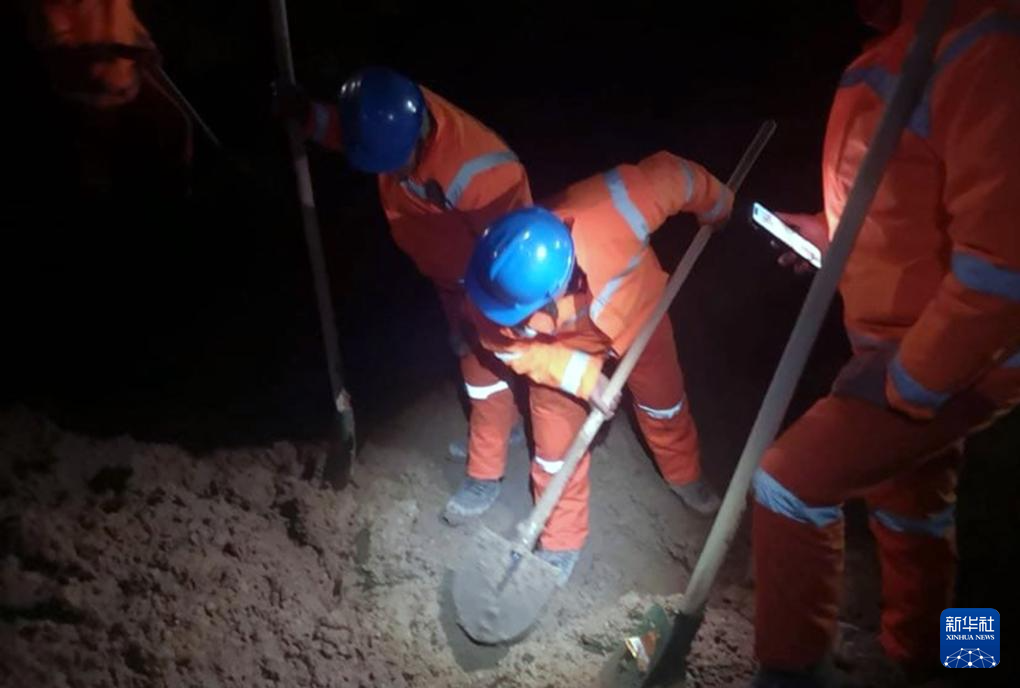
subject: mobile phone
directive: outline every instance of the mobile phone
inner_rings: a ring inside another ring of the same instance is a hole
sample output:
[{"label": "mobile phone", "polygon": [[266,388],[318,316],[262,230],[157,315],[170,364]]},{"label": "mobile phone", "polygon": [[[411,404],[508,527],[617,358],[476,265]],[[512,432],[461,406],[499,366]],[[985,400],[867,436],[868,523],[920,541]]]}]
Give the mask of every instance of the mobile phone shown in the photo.
[{"label": "mobile phone", "polygon": [[752,204],[751,218],[752,222],[765,230],[817,269],[821,267],[821,253],[818,248],[758,202]]}]

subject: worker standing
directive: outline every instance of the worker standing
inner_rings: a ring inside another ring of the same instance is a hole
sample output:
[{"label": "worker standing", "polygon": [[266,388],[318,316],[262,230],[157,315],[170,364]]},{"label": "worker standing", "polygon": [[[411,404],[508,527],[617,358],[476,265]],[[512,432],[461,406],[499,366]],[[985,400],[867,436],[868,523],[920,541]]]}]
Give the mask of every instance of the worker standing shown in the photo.
[{"label": "worker standing", "polygon": [[[481,347],[463,315],[464,290],[461,282],[475,241],[493,220],[514,209],[531,204],[531,193],[525,169],[505,143],[485,126],[438,95],[391,70],[379,67],[364,69],[341,86],[336,104],[308,102],[287,109],[303,115],[307,138],[327,148],[343,152],[354,169],[378,175],[379,196],[395,242],[434,283],[450,328],[451,345],[458,356],[470,406],[468,450],[451,443],[451,453],[466,452],[467,478],[448,503],[443,516],[455,524],[486,511],[498,495],[498,481],[495,490],[478,491],[478,483],[502,477],[491,472],[491,466],[502,465],[518,413],[514,402],[511,371]],[[516,441],[524,441],[519,427],[514,433]],[[293,91],[285,96],[294,101]]]},{"label": "worker standing", "polygon": [[[575,184],[543,207],[516,211],[497,221],[476,246],[466,278],[472,316],[484,346],[533,383],[529,392],[535,451],[531,474],[536,498],[563,466],[562,458],[586,418],[588,401],[611,415],[618,400],[602,399],[608,380],[602,369],[608,359],[623,356],[662,297],[667,279],[648,241],[669,217],[681,212],[695,213],[703,224],[720,222],[730,215],[733,194],[701,166],[663,151],[632,165],[623,165]],[[665,480],[688,507],[704,515],[716,512],[720,501],[701,477],[697,433],[687,400],[670,321],[662,319],[628,380],[638,422]],[[575,564],[588,533],[589,457],[587,453],[571,478],[540,539],[539,555],[558,568],[565,583]],[[502,465],[492,467],[492,475],[501,475]]]},{"label": "worker standing", "polygon": [[[836,632],[843,573],[843,503],[849,498],[865,498],[881,562],[882,584],[881,646],[908,675],[939,668],[939,613],[951,604],[955,564],[954,521],[955,486],[962,440],[1020,402],[1020,85],[1020,17],[1017,2],[958,0],[948,30],[938,46],[933,75],[889,163],[841,281],[846,325],[855,354],[836,380],[831,394],[818,402],[776,441],[756,474],[753,536],[756,592],[756,651],[762,666],[755,686],[823,685]],[[914,34],[924,3],[919,0],[858,3],[889,23],[886,33],[844,72],[830,113],[823,158],[824,213],[784,216],[824,250],[838,220]]]},{"label": "worker standing", "polygon": [[133,156],[135,149],[158,151],[161,173],[170,173],[172,181],[183,183],[192,157],[192,130],[190,118],[158,74],[159,52],[146,29],[135,14],[131,0],[22,0],[30,41],[43,57],[53,91],[72,111],[76,128],[75,143],[79,147],[82,182],[87,186],[104,189],[112,183],[112,164],[117,156],[130,158],[128,175],[138,175]]}]

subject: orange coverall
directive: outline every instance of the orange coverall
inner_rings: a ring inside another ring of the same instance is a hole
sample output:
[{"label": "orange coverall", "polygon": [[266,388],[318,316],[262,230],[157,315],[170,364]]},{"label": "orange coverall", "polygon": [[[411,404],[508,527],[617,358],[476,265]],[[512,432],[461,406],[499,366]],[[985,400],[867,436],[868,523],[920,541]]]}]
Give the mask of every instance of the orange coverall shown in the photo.
[{"label": "orange coverall", "polygon": [[100,160],[108,160],[117,147],[133,152],[137,147],[147,152],[154,145],[168,169],[186,168],[191,162],[193,143],[190,117],[158,76],[145,67],[159,62],[159,53],[148,32],[134,13],[132,0],[24,0],[30,40],[44,56],[54,90],[59,97],[79,106],[75,114],[81,129],[76,142],[84,157],[93,165]]},{"label": "orange coverall", "polygon": [[[950,605],[955,566],[954,515],[956,473],[962,439],[1020,402],[1020,92],[1020,19],[1000,2],[957,1],[955,15],[937,50],[934,74],[888,166],[841,282],[846,324],[856,355],[841,375],[853,377],[867,358],[889,361],[876,379],[885,381],[886,406],[835,392],[817,403],[776,441],[755,477],[754,552],[756,579],[756,649],[761,663],[771,669],[802,670],[822,660],[835,639],[841,590],[844,542],[841,506],[846,499],[863,497],[868,505],[883,571],[880,642],[890,657],[908,666],[937,661],[939,613]],[[831,110],[824,149],[823,180],[827,225],[834,229],[914,33],[924,2],[907,0],[899,27],[863,53],[844,73]]]},{"label": "orange coverall", "polygon": [[[511,328],[495,325],[469,304],[469,309],[484,345],[516,372],[531,378],[530,399],[535,446],[531,475],[536,498],[563,465],[562,458],[588,413],[584,401],[592,392],[606,358],[624,355],[661,298],[667,278],[649,244],[650,236],[671,216],[681,212],[697,213],[706,223],[725,217],[730,212],[733,194],[701,166],[662,151],[634,165],[623,165],[570,186],[545,206],[571,226],[577,264],[584,275],[584,285],[555,301],[555,315],[540,310],[520,326]],[[659,325],[628,380],[636,415],[664,478],[671,484],[687,484],[700,477],[697,434],[684,394],[683,379],[668,318]],[[551,550],[581,549],[588,533],[589,455],[584,456],[540,538],[543,548]],[[503,463],[472,469],[483,475],[502,475]]]},{"label": "orange coverall", "polygon": [[[420,153],[412,175],[382,174],[378,176],[380,199],[396,243],[436,286],[453,335],[469,344],[469,351],[461,357],[461,369],[471,406],[467,473],[476,478],[500,478],[474,470],[479,466],[503,465],[509,434],[518,415],[510,386],[510,370],[480,347],[463,314],[463,291],[461,283],[475,241],[493,220],[512,210],[531,205],[531,194],[525,169],[501,139],[481,123],[436,94],[422,88],[433,125]],[[342,145],[336,106],[313,103],[306,126],[306,135],[321,145],[338,151]]]},{"label": "orange coverall", "polygon": [[64,97],[98,108],[116,107],[134,100],[139,91],[141,80],[138,63],[139,59],[155,59],[156,49],[147,31],[135,15],[131,0],[39,0],[27,3],[30,35],[36,46],[46,53],[55,90]]}]

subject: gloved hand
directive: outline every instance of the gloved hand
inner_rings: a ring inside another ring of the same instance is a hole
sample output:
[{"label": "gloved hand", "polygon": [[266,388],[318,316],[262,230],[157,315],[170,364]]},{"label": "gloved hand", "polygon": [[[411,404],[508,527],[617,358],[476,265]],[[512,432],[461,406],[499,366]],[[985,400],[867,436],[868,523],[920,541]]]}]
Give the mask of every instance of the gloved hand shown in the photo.
[{"label": "gloved hand", "polygon": [[[788,225],[807,239],[819,249],[823,260],[830,243],[829,232],[826,223],[819,215],[810,214],[776,212],[776,215]],[[788,250],[780,255],[778,262],[782,267],[792,267],[796,273],[803,274],[815,270],[813,266],[792,250]]]},{"label": "gloved hand", "polygon": [[284,80],[274,80],[271,85],[273,112],[276,117],[283,119],[295,119],[302,124],[307,120],[312,101],[301,86]]},{"label": "gloved hand", "polygon": [[622,396],[619,391],[612,399],[605,399],[605,393],[609,383],[609,378],[604,374],[600,374],[597,380],[594,388],[588,400],[590,404],[601,411],[607,419],[611,418],[615,413],[619,405]]}]

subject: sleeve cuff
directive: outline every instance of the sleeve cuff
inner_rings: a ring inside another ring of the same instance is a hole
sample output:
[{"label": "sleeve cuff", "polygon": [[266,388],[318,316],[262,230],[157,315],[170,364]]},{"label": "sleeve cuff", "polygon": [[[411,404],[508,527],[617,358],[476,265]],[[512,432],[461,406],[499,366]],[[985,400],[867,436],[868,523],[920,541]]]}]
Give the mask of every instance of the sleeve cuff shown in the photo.
[{"label": "sleeve cuff", "polygon": [[706,212],[699,215],[698,219],[701,224],[716,224],[730,215],[733,206],[734,196],[731,190],[724,185],[720,185],[717,197],[712,207]]},{"label": "sleeve cuff", "polygon": [[899,354],[888,365],[885,388],[887,401],[892,408],[918,420],[928,420],[934,417],[945,402],[951,397],[950,393],[931,390],[911,376],[902,363]]}]

